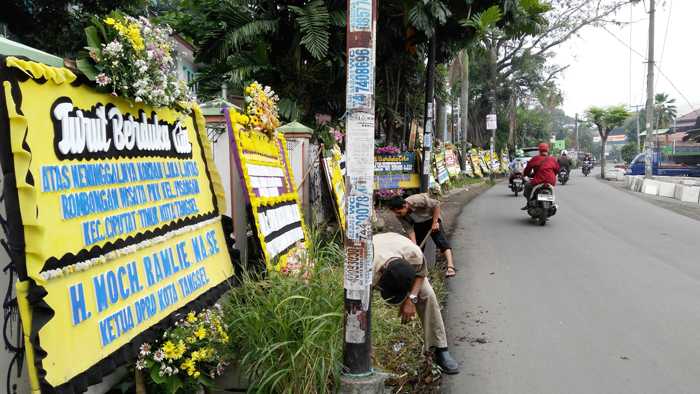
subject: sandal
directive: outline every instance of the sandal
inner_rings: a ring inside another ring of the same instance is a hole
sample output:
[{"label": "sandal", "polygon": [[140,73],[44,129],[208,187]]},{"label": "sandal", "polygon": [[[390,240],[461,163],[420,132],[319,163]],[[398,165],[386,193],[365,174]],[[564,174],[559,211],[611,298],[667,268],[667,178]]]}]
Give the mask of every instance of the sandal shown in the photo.
[{"label": "sandal", "polygon": [[445,275],[445,278],[450,278],[455,276],[457,271],[456,268],[452,267],[447,267]]}]

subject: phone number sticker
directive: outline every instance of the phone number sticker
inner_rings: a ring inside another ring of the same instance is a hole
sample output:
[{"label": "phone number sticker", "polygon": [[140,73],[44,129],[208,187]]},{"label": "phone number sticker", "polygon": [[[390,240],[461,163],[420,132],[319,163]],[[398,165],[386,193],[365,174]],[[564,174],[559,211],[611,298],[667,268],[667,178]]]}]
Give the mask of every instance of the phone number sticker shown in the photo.
[{"label": "phone number sticker", "polygon": [[347,99],[346,105],[348,110],[361,108],[370,106],[373,94],[374,83],[372,49],[370,48],[350,48],[348,64]]},{"label": "phone number sticker", "polygon": [[350,0],[350,32],[361,32],[365,31],[367,32],[371,31],[372,15],[372,0]]}]

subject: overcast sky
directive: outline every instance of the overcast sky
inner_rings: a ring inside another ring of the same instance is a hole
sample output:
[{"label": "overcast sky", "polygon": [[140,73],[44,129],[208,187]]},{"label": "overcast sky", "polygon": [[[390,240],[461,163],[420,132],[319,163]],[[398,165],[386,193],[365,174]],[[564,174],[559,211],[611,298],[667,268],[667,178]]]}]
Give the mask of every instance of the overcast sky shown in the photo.
[{"label": "overcast sky", "polygon": [[[630,19],[630,6],[624,9],[615,16],[618,20],[633,21],[631,25],[620,27],[608,24],[607,29],[589,27],[582,31],[579,38],[574,38],[556,49],[557,54],[553,62],[560,65],[571,64],[559,79],[559,84],[564,94],[564,109],[568,115],[581,114],[591,105],[602,106],[619,104],[630,105],[643,105],[646,97],[646,59],[647,49],[649,0],[632,7]],[[698,45],[700,38],[700,0],[656,0],[656,14],[655,55],[658,66],[668,79],[656,72],[655,92],[667,93],[676,100],[679,116],[700,107],[700,49]],[[630,61],[630,32],[632,52]]]}]

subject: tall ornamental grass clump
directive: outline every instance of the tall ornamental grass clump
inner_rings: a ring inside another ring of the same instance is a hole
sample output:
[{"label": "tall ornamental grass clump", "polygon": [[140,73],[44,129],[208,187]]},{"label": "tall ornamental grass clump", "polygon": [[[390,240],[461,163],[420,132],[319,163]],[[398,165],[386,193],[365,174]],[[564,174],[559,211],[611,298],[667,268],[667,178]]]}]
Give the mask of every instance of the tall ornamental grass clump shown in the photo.
[{"label": "tall ornamental grass clump", "polygon": [[256,281],[245,274],[241,287],[233,289],[224,300],[224,315],[228,326],[231,343],[230,351],[250,380],[249,392],[266,393],[331,393],[337,385],[342,357],[342,312],[343,308],[342,269],[343,250],[336,239],[322,240],[319,231],[312,231],[308,258],[313,264],[311,275],[306,278],[302,275],[270,273],[267,278]]}]

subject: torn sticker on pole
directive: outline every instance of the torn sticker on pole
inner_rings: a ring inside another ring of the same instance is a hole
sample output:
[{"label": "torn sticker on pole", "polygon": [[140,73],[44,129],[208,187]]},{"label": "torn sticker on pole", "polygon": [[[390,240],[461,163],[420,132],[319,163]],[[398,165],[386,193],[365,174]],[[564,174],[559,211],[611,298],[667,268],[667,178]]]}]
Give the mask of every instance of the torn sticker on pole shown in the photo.
[{"label": "torn sticker on pole", "polygon": [[372,190],[373,178],[355,178],[347,195],[347,217],[346,248],[347,260],[344,272],[344,287],[347,292],[348,299],[368,301],[372,278],[372,272],[373,252],[371,240]]},{"label": "torn sticker on pole", "polygon": [[353,308],[353,310],[347,312],[346,316],[346,320],[345,341],[348,343],[363,343],[365,342],[367,326],[367,313],[360,309]]},{"label": "torn sticker on pole", "polygon": [[373,113],[374,81],[374,63],[373,52],[371,48],[363,47],[349,48],[348,59],[348,71],[346,101],[346,107],[347,111],[362,109],[369,113]]},{"label": "torn sticker on pole", "polygon": [[374,170],[374,115],[370,113],[356,112],[348,114],[347,125],[346,148],[346,169],[348,177],[363,177],[372,178]]},{"label": "torn sticker on pole", "polygon": [[370,32],[372,25],[372,0],[349,0],[350,18],[350,27],[349,25],[350,32]]}]

